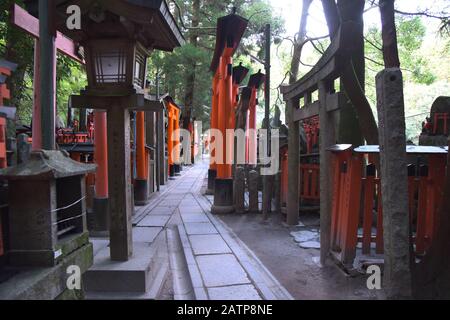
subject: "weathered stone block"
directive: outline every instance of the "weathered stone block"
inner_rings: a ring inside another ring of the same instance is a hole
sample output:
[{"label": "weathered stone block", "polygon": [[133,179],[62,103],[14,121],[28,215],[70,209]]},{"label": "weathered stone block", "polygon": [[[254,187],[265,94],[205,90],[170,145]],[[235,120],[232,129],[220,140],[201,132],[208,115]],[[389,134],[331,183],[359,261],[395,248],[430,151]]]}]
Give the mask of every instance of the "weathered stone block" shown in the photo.
[{"label": "weathered stone block", "polygon": [[379,123],[380,157],[381,171],[381,185],[383,213],[384,253],[385,258],[384,273],[384,279],[387,296],[391,298],[403,298],[411,296],[411,274],[410,265],[411,261],[410,251],[411,247],[410,238],[410,226],[408,204],[408,184],[404,104],[402,74],[399,68],[384,69],[376,75],[377,104]]}]

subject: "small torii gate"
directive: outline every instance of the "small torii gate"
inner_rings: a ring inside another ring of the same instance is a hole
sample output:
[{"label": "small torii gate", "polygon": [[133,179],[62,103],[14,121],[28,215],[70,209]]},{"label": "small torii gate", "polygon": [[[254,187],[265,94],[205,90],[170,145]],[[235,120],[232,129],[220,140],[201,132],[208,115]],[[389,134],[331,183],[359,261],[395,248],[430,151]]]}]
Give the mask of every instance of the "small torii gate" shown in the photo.
[{"label": "small torii gate", "polygon": [[[346,98],[344,94],[336,91],[334,84],[350,61],[354,45],[353,36],[356,25],[352,22],[343,22],[334,39],[317,64],[303,77],[294,84],[282,86],[281,90],[284,99],[287,103],[286,111],[289,129],[288,142],[288,173],[287,220],[288,225],[297,225],[299,218],[299,187],[300,183],[299,166],[300,145],[299,140],[299,127],[302,120],[319,115],[320,121],[320,213],[321,261],[324,262],[329,252],[330,243],[332,192],[332,168],[330,155],[326,149],[336,143],[336,131],[337,115],[335,111],[339,110],[342,105],[346,103]],[[318,90],[318,101],[313,101],[313,93]],[[304,100],[301,106],[299,100]]]},{"label": "small torii gate", "polygon": [[[17,4],[14,4],[11,13],[11,23],[29,34],[35,39],[34,52],[34,80],[33,78],[34,88],[33,117],[32,134],[33,138],[32,147],[34,151],[42,148],[41,112],[41,101],[40,86],[38,85],[40,82],[40,67],[39,20]],[[55,89],[56,87],[56,59],[57,51],[84,65],[84,61],[79,54],[79,48],[77,44],[62,34],[61,32],[57,31],[55,39],[53,66],[54,74],[53,80]],[[56,89],[54,90],[54,111],[56,114]]]}]

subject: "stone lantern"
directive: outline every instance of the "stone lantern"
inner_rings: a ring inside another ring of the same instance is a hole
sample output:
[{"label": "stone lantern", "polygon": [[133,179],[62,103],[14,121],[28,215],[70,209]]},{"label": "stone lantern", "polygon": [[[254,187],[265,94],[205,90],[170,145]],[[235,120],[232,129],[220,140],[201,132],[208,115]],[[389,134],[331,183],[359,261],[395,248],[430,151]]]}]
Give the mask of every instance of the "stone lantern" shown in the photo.
[{"label": "stone lantern", "polygon": [[[71,97],[72,107],[106,110],[107,115],[108,171],[110,255],[112,260],[125,261],[132,256],[132,242],[131,223],[132,209],[130,149],[130,110],[161,112],[162,108],[161,102],[145,93],[146,67],[147,58],[153,50],[171,51],[182,44],[184,40],[164,0],[114,0],[100,1],[56,1],[57,18],[56,25],[60,30],[82,46],[86,63],[88,86],[78,95]],[[67,9],[71,5],[78,5],[81,10],[81,30],[69,30],[66,25]]]}]

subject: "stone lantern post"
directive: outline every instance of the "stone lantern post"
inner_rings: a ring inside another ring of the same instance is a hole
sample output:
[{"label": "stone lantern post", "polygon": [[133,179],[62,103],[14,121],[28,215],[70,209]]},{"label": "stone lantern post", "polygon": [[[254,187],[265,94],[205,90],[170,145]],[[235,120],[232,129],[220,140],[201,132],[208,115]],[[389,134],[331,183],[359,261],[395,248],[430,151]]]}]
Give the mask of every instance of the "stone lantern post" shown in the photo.
[{"label": "stone lantern post", "polygon": [[[147,70],[147,59],[153,50],[171,51],[182,44],[184,40],[164,0],[109,0],[107,1],[61,1],[57,6],[58,17],[56,22],[58,27],[83,47],[85,56],[88,85],[80,95],[71,96],[72,107],[105,110],[107,114],[108,168],[109,223],[110,239],[110,256],[113,261],[127,261],[132,255],[132,210],[130,147],[130,110],[159,112],[162,108],[159,100],[146,94],[145,87]],[[66,9],[71,4],[80,6],[82,14],[81,30],[69,30],[66,26]]]}]

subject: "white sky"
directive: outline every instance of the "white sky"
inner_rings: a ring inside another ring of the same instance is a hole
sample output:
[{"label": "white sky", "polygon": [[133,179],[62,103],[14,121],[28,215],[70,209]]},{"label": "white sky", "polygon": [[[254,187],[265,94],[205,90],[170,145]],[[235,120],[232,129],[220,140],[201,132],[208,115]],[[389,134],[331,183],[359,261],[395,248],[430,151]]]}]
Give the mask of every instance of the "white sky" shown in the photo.
[{"label": "white sky", "polygon": [[[301,12],[302,0],[268,0],[272,5],[280,14],[285,20],[286,36],[294,36],[298,31]],[[438,12],[444,8],[447,8],[447,13],[450,9],[450,0],[395,0],[396,9],[407,12],[416,12],[426,8],[432,8],[434,12]],[[307,28],[308,32],[308,36],[319,36],[328,34],[326,23],[323,13],[321,1],[319,0],[313,0],[312,4],[309,11],[309,16]],[[375,24],[380,25],[380,18],[378,8],[374,8],[365,13],[364,20],[366,27]],[[366,7],[369,7],[369,1],[367,1]]]}]

